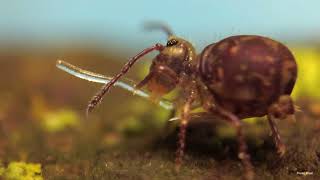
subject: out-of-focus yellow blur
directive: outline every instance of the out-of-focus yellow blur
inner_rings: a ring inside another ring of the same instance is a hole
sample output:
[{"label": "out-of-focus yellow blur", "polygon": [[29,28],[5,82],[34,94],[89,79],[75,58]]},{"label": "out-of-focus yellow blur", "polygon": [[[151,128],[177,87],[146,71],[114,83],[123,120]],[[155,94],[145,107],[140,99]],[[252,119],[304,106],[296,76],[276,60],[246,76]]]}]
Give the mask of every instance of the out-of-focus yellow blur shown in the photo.
[{"label": "out-of-focus yellow blur", "polygon": [[320,99],[320,70],[319,72],[320,64],[320,48],[318,47],[296,47],[292,49],[298,64],[298,78],[293,93],[294,98],[310,97]]}]

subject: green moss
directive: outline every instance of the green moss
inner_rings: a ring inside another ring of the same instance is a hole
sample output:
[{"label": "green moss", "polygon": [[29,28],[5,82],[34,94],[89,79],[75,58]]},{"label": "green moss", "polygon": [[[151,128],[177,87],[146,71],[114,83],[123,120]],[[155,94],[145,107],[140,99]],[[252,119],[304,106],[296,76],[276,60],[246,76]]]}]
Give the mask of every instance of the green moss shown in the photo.
[{"label": "green moss", "polygon": [[42,126],[46,131],[51,132],[56,132],[61,131],[68,127],[75,127],[79,125],[79,118],[77,114],[73,111],[68,109],[65,109],[61,110],[53,112],[49,112],[44,115],[42,123]]},{"label": "green moss", "polygon": [[129,135],[145,134],[151,131],[155,132],[154,131],[161,128],[165,125],[165,120],[167,122],[170,111],[164,109],[152,104],[152,103],[143,99],[136,99],[138,100],[130,101],[130,102],[127,110],[130,111],[130,115],[127,116],[118,121],[116,125],[118,131],[124,134]]},{"label": "green moss", "polygon": [[131,116],[129,117],[120,123],[119,122],[118,129],[119,131],[124,134],[130,135],[134,134],[138,134],[142,132],[144,128],[144,124],[140,121],[134,117]]},{"label": "green moss", "polygon": [[2,167],[2,170],[0,170],[0,172],[5,179],[10,180],[22,180],[20,179],[29,180],[43,180],[41,169],[41,165],[39,164],[28,163],[22,162],[11,162],[6,169]]}]

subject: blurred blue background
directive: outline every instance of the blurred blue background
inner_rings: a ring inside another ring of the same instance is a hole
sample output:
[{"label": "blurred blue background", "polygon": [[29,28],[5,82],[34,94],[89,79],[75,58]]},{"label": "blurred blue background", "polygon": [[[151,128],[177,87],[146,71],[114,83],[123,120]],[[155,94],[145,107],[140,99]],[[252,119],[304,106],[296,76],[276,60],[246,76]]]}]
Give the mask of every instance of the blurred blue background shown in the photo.
[{"label": "blurred blue background", "polygon": [[70,0],[66,1],[58,0],[54,1],[36,0],[18,0],[6,1],[2,0],[0,11],[0,43],[4,45],[11,43],[19,45],[32,45],[38,47],[48,46],[71,45],[75,43],[83,43],[120,48],[135,52],[156,42],[165,42],[165,35],[160,32],[144,33],[142,26],[143,22],[150,21],[161,21],[169,24],[175,33],[193,42],[198,50],[213,42],[233,34],[256,34],[265,35],[286,42],[316,41],[320,36],[320,15],[319,10],[320,0],[310,0],[306,1],[298,0],[270,0],[266,1],[246,0],[237,1],[233,0],[218,1],[210,0],[180,0],[172,1],[168,0],[154,1],[141,0],[131,1],[120,0],[116,1],[107,0],[99,1]]}]

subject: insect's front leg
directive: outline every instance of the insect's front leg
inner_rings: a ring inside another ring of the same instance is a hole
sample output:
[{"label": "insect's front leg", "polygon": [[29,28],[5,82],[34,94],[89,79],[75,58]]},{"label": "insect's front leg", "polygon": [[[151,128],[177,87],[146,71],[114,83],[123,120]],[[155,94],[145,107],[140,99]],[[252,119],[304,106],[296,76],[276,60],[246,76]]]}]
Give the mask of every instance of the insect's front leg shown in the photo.
[{"label": "insect's front leg", "polygon": [[190,97],[181,109],[180,121],[180,125],[178,137],[178,145],[176,153],[176,161],[175,159],[176,165],[176,171],[179,171],[181,166],[183,157],[184,155],[185,149],[186,135],[186,131],[188,124],[190,111],[190,107],[192,103],[193,99]]},{"label": "insect's front leg", "polygon": [[293,102],[290,96],[288,95],[282,95],[284,96],[280,96],[279,100],[275,103],[271,105],[268,111],[268,116],[267,114],[268,121],[272,131],[272,135],[278,152],[281,158],[285,153],[286,149],[286,148],[281,139],[280,135],[276,126],[275,120],[278,119],[284,119],[291,115],[294,115],[294,107]]},{"label": "insect's front leg", "polygon": [[179,104],[178,109],[177,109],[179,113],[180,125],[178,137],[178,142],[176,154],[176,161],[175,159],[176,165],[176,171],[179,171],[181,166],[183,157],[184,156],[186,141],[186,132],[188,124],[190,117],[190,112],[192,109],[192,105],[194,101],[195,101],[197,97],[197,93],[195,83],[194,81],[189,81],[188,79],[184,79],[182,76],[180,84],[182,88],[182,95],[178,98]]}]

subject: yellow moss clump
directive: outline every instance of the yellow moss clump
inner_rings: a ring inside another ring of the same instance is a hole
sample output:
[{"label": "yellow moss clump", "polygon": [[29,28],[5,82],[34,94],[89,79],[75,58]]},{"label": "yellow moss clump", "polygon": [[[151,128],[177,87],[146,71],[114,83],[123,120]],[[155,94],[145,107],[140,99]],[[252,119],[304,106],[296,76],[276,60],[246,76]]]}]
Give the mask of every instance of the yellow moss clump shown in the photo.
[{"label": "yellow moss clump", "polygon": [[32,107],[31,112],[34,118],[40,121],[39,124],[41,125],[42,129],[48,132],[58,132],[70,127],[73,128],[79,125],[80,123],[80,118],[78,114],[73,110],[67,107],[63,107],[58,109],[50,107],[50,105],[46,102],[44,97],[39,95],[40,96],[33,96],[32,99]]},{"label": "yellow moss clump", "polygon": [[7,180],[43,180],[41,169],[41,164],[28,163],[22,162],[11,162],[8,166],[7,168],[1,167],[0,168],[0,177],[2,177]]},{"label": "yellow moss clump", "polygon": [[79,119],[80,119],[76,113],[74,111],[66,109],[62,109],[62,110],[50,112],[45,113],[41,122],[42,125],[45,130],[49,132],[55,132],[63,130],[67,128],[68,127],[74,127],[79,125]]}]

